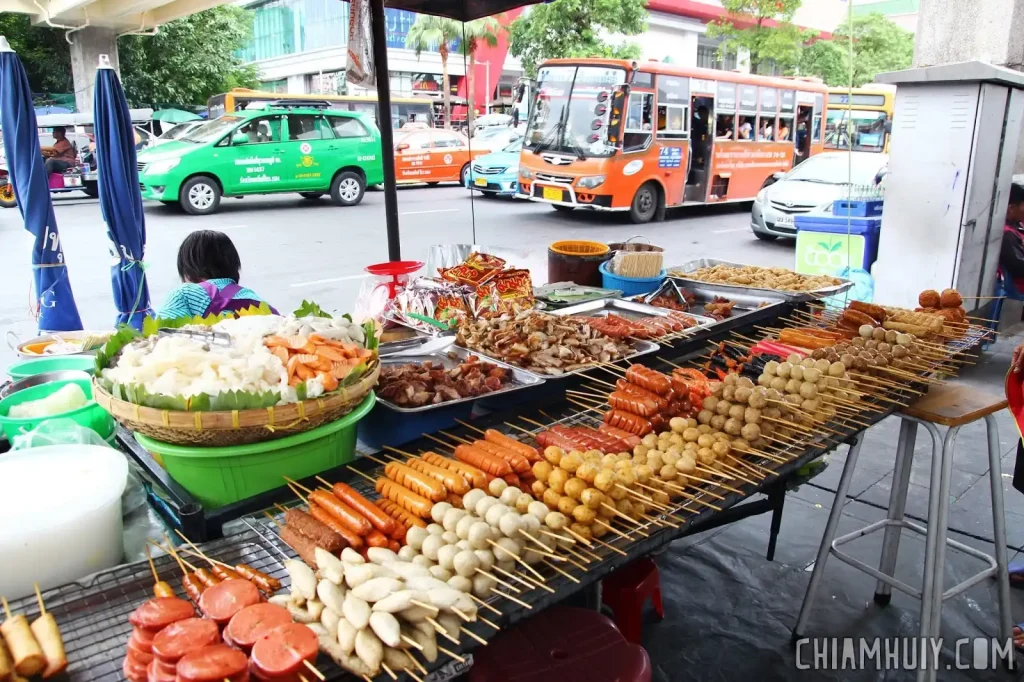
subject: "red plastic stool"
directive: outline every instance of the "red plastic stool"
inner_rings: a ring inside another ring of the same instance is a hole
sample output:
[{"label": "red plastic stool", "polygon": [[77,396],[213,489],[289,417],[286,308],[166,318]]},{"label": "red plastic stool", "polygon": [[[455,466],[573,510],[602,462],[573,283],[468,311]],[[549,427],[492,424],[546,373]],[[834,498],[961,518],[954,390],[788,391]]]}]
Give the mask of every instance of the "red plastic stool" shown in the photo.
[{"label": "red plastic stool", "polygon": [[650,558],[642,558],[617,571],[602,582],[602,601],[612,610],[616,624],[629,642],[640,644],[642,640],[642,611],[649,596],[659,617],[664,619],[664,614],[660,588],[660,575],[656,564]]},{"label": "red plastic stool", "polygon": [[546,610],[498,636],[486,646],[474,651],[474,663],[469,675],[470,682],[630,682],[650,682],[652,674],[650,660],[642,647],[626,642],[611,620],[592,610],[557,606]]}]

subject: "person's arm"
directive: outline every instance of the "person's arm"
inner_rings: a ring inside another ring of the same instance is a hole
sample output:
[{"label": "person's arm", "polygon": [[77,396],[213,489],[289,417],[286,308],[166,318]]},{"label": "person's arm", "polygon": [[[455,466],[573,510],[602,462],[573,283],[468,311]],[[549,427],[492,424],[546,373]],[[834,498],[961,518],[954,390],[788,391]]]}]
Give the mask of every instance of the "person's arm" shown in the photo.
[{"label": "person's arm", "polygon": [[157,317],[167,319],[190,317],[204,314],[210,303],[210,299],[203,288],[196,284],[188,283],[180,286],[171,291],[164,303],[158,311]]},{"label": "person's arm", "polygon": [[1004,271],[1012,277],[1024,277],[1024,241],[1007,231],[1003,235],[1000,253],[1000,264]]}]

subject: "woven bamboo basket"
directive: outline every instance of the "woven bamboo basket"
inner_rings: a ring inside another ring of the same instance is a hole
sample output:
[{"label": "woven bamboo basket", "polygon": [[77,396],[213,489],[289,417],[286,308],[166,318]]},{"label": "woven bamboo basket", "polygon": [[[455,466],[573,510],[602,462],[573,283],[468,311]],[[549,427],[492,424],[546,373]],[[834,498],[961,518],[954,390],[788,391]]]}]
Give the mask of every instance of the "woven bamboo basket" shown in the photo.
[{"label": "woven bamboo basket", "polygon": [[163,442],[180,445],[213,446],[243,445],[276,439],[306,431],[338,419],[353,410],[375,386],[380,372],[380,363],[376,362],[358,382],[316,399],[262,409],[196,412],[160,409],[142,406],[115,398],[93,381],[94,400],[126,428]]}]

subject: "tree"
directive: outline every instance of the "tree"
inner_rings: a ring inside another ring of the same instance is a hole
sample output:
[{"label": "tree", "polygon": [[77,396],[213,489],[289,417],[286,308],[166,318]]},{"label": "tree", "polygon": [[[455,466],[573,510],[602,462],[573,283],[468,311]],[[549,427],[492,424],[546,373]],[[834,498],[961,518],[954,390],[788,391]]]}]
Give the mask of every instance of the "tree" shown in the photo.
[{"label": "tree", "polygon": [[448,59],[454,42],[462,36],[462,23],[451,19],[432,15],[419,15],[408,31],[405,44],[408,49],[413,49],[418,60],[423,51],[438,49],[442,64],[442,80],[444,115],[444,122],[445,128],[450,129],[451,123],[450,79],[448,69]]},{"label": "tree", "polygon": [[853,41],[854,63],[853,86],[857,87],[872,82],[876,74],[891,71],[906,69],[912,66],[914,34],[902,28],[878,12],[854,18],[851,26],[847,21],[834,32],[834,40],[846,49],[852,32]]},{"label": "tree", "polygon": [[539,63],[545,59],[572,57],[606,57],[637,59],[642,55],[640,45],[630,42],[608,42],[604,37],[615,34],[630,36],[641,34],[646,30],[647,11],[644,0],[557,0],[546,4],[535,5],[509,25],[510,52],[521,60],[527,76],[534,77]]},{"label": "tree", "polygon": [[210,96],[238,87],[256,87],[259,82],[258,69],[253,65],[245,65],[235,54],[252,36],[252,13],[236,6],[225,5],[179,19],[162,26],[156,36],[126,36],[119,41],[119,57],[123,82],[128,102],[134,106],[147,106],[177,104],[204,104]]},{"label": "tree", "polygon": [[474,115],[474,94],[473,79],[475,75],[476,57],[476,50],[482,43],[494,48],[498,43],[498,36],[505,30],[494,17],[486,17],[463,24],[463,38],[458,47],[458,52],[469,59],[467,75],[467,96],[468,105],[467,122],[469,131],[472,131]]},{"label": "tree", "polygon": [[762,64],[770,60],[787,72],[799,62],[802,46],[807,37],[802,30],[790,22],[801,5],[801,0],[722,0],[723,7],[727,10],[729,17],[708,23],[707,36],[713,38],[721,38],[722,42],[719,49],[721,54],[735,54],[741,47],[748,52],[751,72],[758,73]]},{"label": "tree", "polygon": [[829,86],[840,86],[849,84],[849,67],[848,48],[832,40],[818,40],[802,48],[799,64],[799,73],[803,75],[816,76],[822,79]]},{"label": "tree", "polygon": [[68,93],[73,91],[69,44],[65,39],[62,31],[31,26],[31,17],[25,14],[11,13],[2,13],[0,17],[0,35],[6,36],[12,48],[19,56],[28,75],[30,84],[34,93]]}]

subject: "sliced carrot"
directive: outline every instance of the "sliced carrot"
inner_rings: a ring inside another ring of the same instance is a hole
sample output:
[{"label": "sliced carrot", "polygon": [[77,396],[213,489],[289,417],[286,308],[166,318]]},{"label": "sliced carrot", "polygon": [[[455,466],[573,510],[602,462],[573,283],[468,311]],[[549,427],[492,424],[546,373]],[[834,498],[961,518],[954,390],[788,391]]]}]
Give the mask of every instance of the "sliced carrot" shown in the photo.
[{"label": "sliced carrot", "polygon": [[297,356],[292,356],[287,362],[286,366],[288,374],[289,381],[297,375],[297,369],[301,364]]},{"label": "sliced carrot", "polygon": [[332,361],[339,361],[344,360],[346,356],[340,348],[328,345],[317,344],[316,347],[316,355]]},{"label": "sliced carrot", "polygon": [[316,374],[314,370],[305,364],[299,363],[296,367],[296,375],[302,379],[307,380],[313,378]]},{"label": "sliced carrot", "polygon": [[313,366],[318,362],[318,357],[314,354],[298,353],[300,354],[295,355],[299,362],[306,365]]},{"label": "sliced carrot", "polygon": [[281,346],[275,346],[271,348],[271,353],[281,359],[282,363],[287,364],[290,358],[289,353],[287,349]]},{"label": "sliced carrot", "polygon": [[352,366],[345,363],[335,362],[333,364],[332,373],[335,378],[342,381],[352,370]]},{"label": "sliced carrot", "polygon": [[339,384],[339,380],[330,372],[317,372],[317,376],[321,379],[325,392],[329,392],[338,388]]},{"label": "sliced carrot", "polygon": [[331,347],[340,348],[344,346],[344,342],[315,333],[310,335],[309,340],[315,344],[333,346]]},{"label": "sliced carrot", "polygon": [[307,337],[297,336],[293,336],[288,339],[288,347],[293,350],[303,353],[307,353],[312,354],[315,350],[315,346]]},{"label": "sliced carrot", "polygon": [[289,382],[289,386],[295,387],[304,381],[297,376],[294,376],[290,378]]},{"label": "sliced carrot", "polygon": [[289,343],[288,339],[274,335],[265,337],[263,341],[265,346],[272,347],[288,347]]},{"label": "sliced carrot", "polygon": [[356,356],[360,361],[367,361],[373,358],[373,351],[366,349],[359,349]]}]

